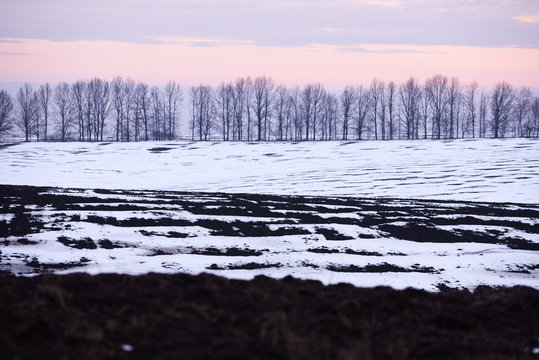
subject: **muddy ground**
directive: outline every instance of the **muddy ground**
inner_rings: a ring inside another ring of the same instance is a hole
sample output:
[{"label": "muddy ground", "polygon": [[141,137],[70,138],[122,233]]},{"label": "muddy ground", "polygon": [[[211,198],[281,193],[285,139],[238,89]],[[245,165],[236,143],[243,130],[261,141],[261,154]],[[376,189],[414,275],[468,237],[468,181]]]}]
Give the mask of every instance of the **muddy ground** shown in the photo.
[{"label": "muddy ground", "polygon": [[441,286],[473,288],[478,285],[518,285],[533,286],[539,267],[536,254],[539,249],[539,206],[527,204],[503,204],[416,200],[281,196],[276,195],[73,189],[0,185],[0,270],[20,275],[65,272],[113,272],[118,273],[177,272],[194,273],[205,272],[240,278],[271,273],[278,278],[288,274],[326,281],[334,276],[337,280],[367,286],[378,279],[367,274],[384,273],[388,281],[399,273],[399,283],[380,281],[378,285],[395,285],[434,289]]},{"label": "muddy ground", "polygon": [[[278,241],[284,236],[306,237],[313,243],[306,248],[308,254],[356,256],[356,263],[345,265],[338,263],[327,265],[328,272],[353,274],[374,273],[394,275],[443,273],[443,269],[422,266],[399,267],[390,260],[413,255],[365,250],[351,244],[363,241],[383,241],[388,237],[410,241],[418,246],[427,242],[504,246],[510,251],[533,252],[539,250],[536,241],[529,240],[538,233],[539,210],[536,205],[438,202],[390,199],[350,199],[249,195],[111,191],[5,186],[0,185],[0,328],[0,359],[533,359],[539,357],[539,291],[528,287],[497,288],[479,287],[473,291],[452,289],[442,283],[438,284],[439,293],[410,289],[398,291],[388,287],[361,288],[346,284],[326,286],[317,281],[304,281],[289,277],[279,280],[259,276],[250,281],[233,280],[209,274],[195,276],[184,274],[149,274],[136,276],[113,274],[90,275],[77,273],[56,276],[56,271],[83,271],[100,259],[94,253],[121,254],[125,250],[142,246],[148,241],[168,241],[177,245],[166,247],[153,245],[133,259],[139,261],[188,255],[211,259],[204,271],[252,271],[282,267],[280,263],[257,260],[276,250],[253,247],[250,242],[264,236]],[[537,262],[503,272],[503,276],[534,277],[538,270]],[[132,228],[131,236],[139,240],[127,244],[106,233]],[[92,223],[104,230],[96,238],[85,237],[78,228]],[[340,232],[336,225],[352,225],[365,230],[356,239]],[[230,240],[230,246],[211,247],[198,241],[221,236]],[[79,261],[47,260],[47,256],[66,253]],[[481,232],[468,230],[463,225],[484,226],[486,230]],[[202,229],[202,235],[194,236],[193,228]],[[181,211],[185,218],[170,216]],[[241,218],[233,222],[223,215]],[[248,245],[235,245],[237,238]]]},{"label": "muddy ground", "polygon": [[140,276],[71,274],[66,276],[46,275],[28,278],[3,275],[0,279],[0,359],[317,359],[534,359],[539,349],[539,291],[522,287],[498,289],[479,288],[474,292],[449,290],[441,293],[432,293],[416,290],[397,291],[386,287],[367,289],[344,284],[325,286],[316,281],[301,281],[290,277],[280,280],[258,277],[251,281],[232,280],[205,274],[197,276],[152,274]]}]

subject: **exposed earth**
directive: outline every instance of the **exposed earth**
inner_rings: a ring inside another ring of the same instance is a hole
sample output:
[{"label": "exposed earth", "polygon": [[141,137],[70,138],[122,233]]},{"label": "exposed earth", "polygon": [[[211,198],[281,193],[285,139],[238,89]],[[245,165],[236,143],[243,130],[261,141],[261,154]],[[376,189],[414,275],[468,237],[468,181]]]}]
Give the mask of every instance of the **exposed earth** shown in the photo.
[{"label": "exposed earth", "polygon": [[437,293],[408,289],[400,291],[385,287],[365,289],[345,284],[325,286],[319,282],[298,280],[289,277],[279,280],[259,276],[251,281],[232,280],[205,274],[197,276],[152,274],[139,276],[70,274],[66,275],[45,275],[29,278],[4,275],[0,279],[0,359],[306,359],[536,359],[539,351],[539,291],[529,288],[519,287],[498,289],[479,288],[473,293],[466,291],[449,291]]},{"label": "exposed earth", "polygon": [[[68,189],[0,185],[0,359],[181,359],[536,359],[539,353],[539,292],[536,288],[539,208],[532,205],[389,199],[366,199],[235,194],[217,194],[141,191]],[[323,280],[329,275],[333,281],[300,280],[289,276],[278,280],[260,274],[280,278],[287,274]],[[402,288],[411,285],[432,291],[375,287],[380,283]],[[343,279],[370,287],[339,283]]]},{"label": "exposed earth", "polygon": [[522,285],[538,288],[539,206],[535,205],[371,198],[348,198],[181,192],[72,189],[0,185],[0,270],[19,275],[72,272],[142,274],[151,272],[196,274],[206,272],[238,279],[250,279],[257,275],[281,278],[290,275],[298,278],[319,280],[326,284],[345,282],[363,287],[388,286],[399,289],[410,287],[434,291],[441,287],[473,289],[478,286],[509,286]]}]

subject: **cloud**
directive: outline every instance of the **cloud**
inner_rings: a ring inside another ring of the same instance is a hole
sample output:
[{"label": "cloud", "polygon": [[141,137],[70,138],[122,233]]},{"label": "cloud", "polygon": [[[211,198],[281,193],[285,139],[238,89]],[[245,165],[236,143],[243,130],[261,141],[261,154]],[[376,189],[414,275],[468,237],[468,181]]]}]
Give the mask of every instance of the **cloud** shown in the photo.
[{"label": "cloud", "polygon": [[358,52],[362,53],[385,54],[397,54],[406,53],[425,54],[429,54],[433,52],[421,50],[407,49],[389,48],[375,49],[369,49],[364,47],[356,46],[346,46],[344,47],[340,47],[338,51],[347,52]]},{"label": "cloud", "polygon": [[[313,43],[324,43],[346,46],[363,43],[434,45],[503,46],[510,44],[539,47],[539,38],[528,30],[537,13],[537,0],[506,1],[504,6],[501,0],[266,0],[160,0],[152,2],[137,0],[104,0],[75,2],[71,0],[2,0],[0,38],[37,38],[57,41],[100,40],[130,42],[138,44],[161,44],[164,40],[153,40],[149,37],[191,38],[190,45],[196,47],[237,46],[235,39],[246,39],[259,46],[306,46]],[[1,50],[6,51],[5,42],[0,39]],[[516,20],[529,23],[521,25]]]},{"label": "cloud", "polygon": [[0,45],[1,43],[8,44],[21,44],[22,42],[23,41],[19,39],[5,38],[0,38]]},{"label": "cloud", "polygon": [[240,46],[253,45],[253,42],[248,40],[225,39],[207,38],[199,38],[177,37],[147,37],[147,39],[154,43],[159,44],[177,44],[195,47],[217,47],[236,46]]},{"label": "cloud", "polygon": [[522,23],[531,23],[536,24],[534,23],[539,23],[539,15],[518,15],[520,16],[515,16],[510,19],[512,19],[518,21]]},{"label": "cloud", "polygon": [[381,6],[392,7],[397,7],[401,5],[403,1],[397,0],[356,0],[355,3],[359,5]]},{"label": "cloud", "polygon": [[0,56],[39,56],[42,54],[27,52],[8,52],[2,51],[1,53],[0,51]]},{"label": "cloud", "polygon": [[345,30],[344,28],[339,28],[328,27],[320,29],[325,32],[341,32]]}]

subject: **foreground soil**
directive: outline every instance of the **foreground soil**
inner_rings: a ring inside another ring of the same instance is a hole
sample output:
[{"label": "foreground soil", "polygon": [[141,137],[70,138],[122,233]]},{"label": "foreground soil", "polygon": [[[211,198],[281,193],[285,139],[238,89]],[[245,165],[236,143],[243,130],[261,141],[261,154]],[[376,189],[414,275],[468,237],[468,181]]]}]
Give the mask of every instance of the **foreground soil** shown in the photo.
[{"label": "foreground soil", "polygon": [[439,293],[411,290],[398,291],[390,288],[358,288],[344,284],[325,286],[318,282],[297,280],[290,277],[280,280],[258,277],[251,281],[230,280],[212,275],[151,275],[135,276],[108,274],[93,276],[84,274],[56,275],[42,275],[32,278],[16,277],[6,274],[0,277],[0,359],[312,359],[531,359],[539,349],[539,291],[524,287],[494,289],[479,287],[475,292],[447,290]]}]

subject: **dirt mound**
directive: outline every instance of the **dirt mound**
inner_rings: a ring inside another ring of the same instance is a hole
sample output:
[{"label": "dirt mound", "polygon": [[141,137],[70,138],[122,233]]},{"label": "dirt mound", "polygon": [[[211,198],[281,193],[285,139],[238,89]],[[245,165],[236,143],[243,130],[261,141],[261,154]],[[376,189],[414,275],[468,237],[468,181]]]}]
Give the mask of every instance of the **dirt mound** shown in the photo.
[{"label": "dirt mound", "polygon": [[437,293],[414,290],[397,291],[390,288],[358,288],[344,284],[325,286],[318,282],[287,278],[280,280],[258,277],[251,281],[232,280],[204,274],[198,276],[149,274],[144,276],[71,274],[66,276],[44,275],[31,278],[19,278],[3,274],[0,281],[0,359],[97,359],[399,359],[531,359],[539,349],[539,291],[523,287],[497,289],[479,288],[474,292],[449,290]]}]

